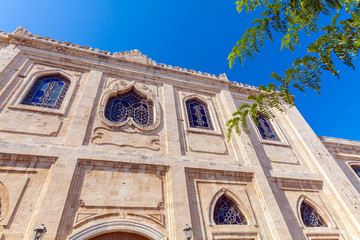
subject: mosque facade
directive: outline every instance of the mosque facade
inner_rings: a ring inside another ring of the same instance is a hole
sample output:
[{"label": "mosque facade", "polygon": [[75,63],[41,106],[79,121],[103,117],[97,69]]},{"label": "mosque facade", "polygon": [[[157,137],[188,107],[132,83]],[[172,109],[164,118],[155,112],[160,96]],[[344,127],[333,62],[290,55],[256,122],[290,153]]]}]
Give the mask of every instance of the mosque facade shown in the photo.
[{"label": "mosque facade", "polygon": [[[205,240],[356,240],[360,239],[360,142],[335,138],[317,136],[296,108],[292,107],[285,113],[275,112],[276,118],[270,121],[261,115],[257,124],[249,120],[250,134],[232,135],[230,141],[226,139],[226,123],[241,104],[248,102],[247,95],[258,93],[255,87],[229,81],[225,74],[214,75],[158,63],[136,50],[113,53],[35,35],[20,27],[11,33],[0,32],[0,240],[33,240],[34,229],[44,224],[47,230],[43,239],[70,240],[181,240],[186,239]],[[192,232],[183,231],[191,226]]]}]

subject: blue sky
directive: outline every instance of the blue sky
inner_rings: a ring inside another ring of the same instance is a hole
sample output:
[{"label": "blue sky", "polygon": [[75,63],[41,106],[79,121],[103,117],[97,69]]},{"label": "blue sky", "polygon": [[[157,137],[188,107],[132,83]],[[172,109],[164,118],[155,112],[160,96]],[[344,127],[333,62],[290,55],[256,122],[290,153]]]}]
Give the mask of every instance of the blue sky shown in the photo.
[{"label": "blue sky", "polygon": [[[300,53],[304,53],[304,49],[299,49],[299,52],[291,53],[285,50],[281,51],[279,43],[268,43],[254,59],[246,61],[244,66],[236,62],[234,69],[229,69],[227,57],[236,42],[250,25],[253,15],[244,13],[238,14],[235,7],[235,1],[192,0],[162,1],[101,0],[73,1],[64,0],[60,1],[38,0],[31,1],[19,0],[5,0],[0,2],[0,8],[3,12],[0,16],[0,30],[11,32],[21,25],[32,33],[99,49],[113,52],[137,49],[157,62],[218,75],[225,72],[229,80],[257,86],[261,84],[268,84],[272,80],[269,76],[271,72],[282,73]],[[360,128],[357,124],[360,117],[358,101],[360,84],[360,62],[356,61],[357,72],[341,64],[337,64],[341,76],[340,80],[325,74],[323,81],[323,89],[320,95],[308,92],[306,96],[299,92],[293,92],[296,98],[297,107],[313,129],[317,135],[343,138],[355,140],[360,140]],[[307,41],[311,40],[304,36],[302,40]]]}]

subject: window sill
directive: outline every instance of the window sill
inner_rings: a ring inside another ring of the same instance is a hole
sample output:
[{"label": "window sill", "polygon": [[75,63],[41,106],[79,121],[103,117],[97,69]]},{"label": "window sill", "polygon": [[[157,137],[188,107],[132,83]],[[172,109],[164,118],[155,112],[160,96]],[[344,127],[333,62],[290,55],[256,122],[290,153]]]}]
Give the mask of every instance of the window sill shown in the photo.
[{"label": "window sill", "polygon": [[54,109],[42,107],[28,105],[20,104],[15,104],[11,106],[8,106],[9,109],[23,110],[35,112],[51,114],[58,115],[64,115],[65,111],[66,110],[62,108],[58,109]]},{"label": "window sill", "polygon": [[214,130],[199,129],[195,128],[189,128],[185,130],[187,131],[186,132],[194,133],[203,134],[214,135],[218,136],[222,136],[224,135]]}]

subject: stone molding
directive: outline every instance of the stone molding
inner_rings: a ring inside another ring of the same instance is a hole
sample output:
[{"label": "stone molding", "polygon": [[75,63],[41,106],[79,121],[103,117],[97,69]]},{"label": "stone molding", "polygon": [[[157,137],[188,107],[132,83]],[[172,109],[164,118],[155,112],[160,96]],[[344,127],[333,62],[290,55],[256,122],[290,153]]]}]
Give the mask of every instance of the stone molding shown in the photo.
[{"label": "stone molding", "polygon": [[[125,81],[119,80],[114,83],[110,84],[110,85],[106,90],[101,98],[99,107],[98,112],[100,118],[104,124],[111,128],[119,128],[127,124],[130,126],[134,126],[139,129],[145,131],[151,131],[156,129],[160,125],[161,119],[161,109],[160,104],[152,90],[145,84],[139,84],[133,81],[129,84]],[[128,117],[128,118],[121,122],[113,122],[109,120],[105,117],[105,111],[106,105],[109,99],[110,98],[119,94],[126,93],[132,89],[134,89],[137,93],[143,97],[146,97],[147,100],[152,102],[154,111],[154,122],[148,126],[144,126],[135,122],[132,117]]]},{"label": "stone molding", "polygon": [[[36,63],[29,67],[30,70],[28,75],[25,79],[25,83],[15,96],[12,102],[9,106],[9,108],[38,112],[39,113],[46,113],[60,115],[60,116],[64,115],[72,97],[75,90],[78,85],[82,75],[78,72],[60,68],[38,64]],[[23,104],[21,103],[27,94],[31,89],[36,81],[41,77],[55,74],[60,75],[65,78],[70,82],[68,90],[66,91],[62,102],[60,108],[57,109],[53,108],[48,108],[42,107]]]},{"label": "stone molding", "polygon": [[67,240],[83,240],[102,234],[110,232],[120,231],[129,232],[135,233],[149,238],[153,240],[167,240],[166,236],[157,230],[156,230],[149,226],[139,222],[132,220],[120,219],[118,220],[114,220],[102,222],[92,225],[73,234]]},{"label": "stone molding", "polygon": [[26,29],[19,26],[13,33],[7,33],[0,30],[0,40],[24,46],[28,46],[66,54],[80,57],[93,58],[96,56],[114,60],[111,62],[118,62],[118,60],[124,60],[122,61],[137,63],[143,65],[156,67],[174,72],[182,73],[219,81],[224,82],[229,84],[230,88],[236,92],[244,94],[255,94],[259,92],[256,87],[236,82],[229,82],[225,73],[219,74],[219,76],[205,72],[198,71],[191,69],[182,68],[177,66],[167,65],[162,63],[158,63],[136,49],[128,51],[111,53],[110,51],[95,49],[88,46],[82,46],[66,41],[55,40],[49,37],[42,37],[38,35],[34,35]]},{"label": "stone molding", "polygon": [[318,137],[323,143],[324,144],[341,145],[347,145],[352,147],[356,147],[360,148],[360,141],[351,140],[345,139],[336,138],[332,137],[318,136]]},{"label": "stone molding", "polygon": [[[49,37],[42,37],[38,35],[34,35],[26,29],[25,29],[20,26],[12,33],[5,33],[4,31],[0,31],[0,36],[4,38],[4,37],[8,37],[10,41],[24,40],[33,41],[33,44],[47,44],[51,46],[55,52],[60,47],[62,47],[73,50],[78,51],[92,55],[95,54],[95,55],[111,57],[128,61],[170,69],[174,71],[178,71],[200,76],[204,76],[222,81],[229,81],[224,73],[218,76],[204,72],[197,71],[190,69],[190,70],[176,66],[167,65],[162,63],[158,63],[140,52],[137,49],[128,51],[111,53],[111,52],[104,50],[95,49],[88,46],[82,46],[67,41],[63,42],[59,40],[55,40]],[[23,42],[20,41],[19,44],[23,43],[25,45],[30,42],[23,41]]]}]

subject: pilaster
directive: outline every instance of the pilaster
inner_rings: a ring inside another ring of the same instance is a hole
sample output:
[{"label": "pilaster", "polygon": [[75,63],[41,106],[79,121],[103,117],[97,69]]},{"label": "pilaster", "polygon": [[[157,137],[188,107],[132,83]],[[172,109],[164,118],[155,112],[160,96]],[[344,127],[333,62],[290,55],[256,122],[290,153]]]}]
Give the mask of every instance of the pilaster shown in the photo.
[{"label": "pilaster", "polygon": [[80,102],[76,110],[75,116],[68,134],[66,142],[66,145],[77,146],[81,146],[83,142],[89,122],[92,112],[99,87],[102,77],[102,72],[95,70],[91,70],[88,77]]},{"label": "pilaster", "polygon": [[[240,136],[236,136],[235,131],[232,135],[231,141],[237,141],[245,163],[246,163],[253,167],[254,171],[254,180],[253,182],[256,193],[263,211],[266,217],[266,221],[269,229],[268,230],[269,232],[264,231],[265,239],[293,239],[293,237],[289,231],[286,223],[283,217],[280,209],[276,200],[274,196],[266,175],[258,158],[249,137],[243,131]],[[228,90],[221,90],[221,96],[224,101],[228,106],[227,109],[227,116],[229,119],[233,116],[231,114],[237,110],[234,100],[231,94]]]}]

